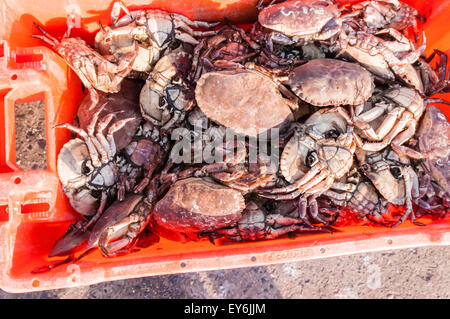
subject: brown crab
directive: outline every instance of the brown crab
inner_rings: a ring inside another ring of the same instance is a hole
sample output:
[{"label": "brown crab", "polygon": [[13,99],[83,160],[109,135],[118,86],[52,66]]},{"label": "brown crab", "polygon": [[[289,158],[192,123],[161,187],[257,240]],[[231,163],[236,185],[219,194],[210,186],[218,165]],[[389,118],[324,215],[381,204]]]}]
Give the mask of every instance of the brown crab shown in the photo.
[{"label": "brown crab", "polygon": [[424,170],[424,175],[428,175],[434,185],[435,192],[443,197],[445,202],[450,202],[450,196],[449,192],[450,182],[450,124],[443,112],[434,106],[429,106],[426,110],[421,120],[419,128],[416,134],[417,142],[417,146],[420,152],[424,152],[431,155],[423,159],[420,163]]},{"label": "brown crab", "polygon": [[203,74],[198,81],[195,90],[195,96],[198,106],[208,118],[228,128],[239,134],[255,137],[268,131],[273,128],[283,129],[294,120],[292,112],[298,108],[297,103],[282,96],[281,92],[289,94],[286,89],[272,78],[264,68],[247,63],[245,67],[238,65],[230,70],[216,71]]},{"label": "brown crab", "polygon": [[[422,94],[424,90],[420,72],[414,65],[419,59],[426,47],[425,38],[423,34],[422,44],[419,48],[410,40],[398,31],[391,28],[381,30],[374,34],[352,28],[348,26],[339,35],[339,39],[336,43],[336,48],[338,51],[336,58],[343,57],[355,60],[376,76],[386,81],[394,81],[396,77],[405,83],[413,87]],[[386,40],[380,37],[386,33],[394,40]]]},{"label": "brown crab", "polygon": [[120,175],[118,179],[118,194],[117,198],[121,201],[128,192],[140,193],[146,188],[155,172],[162,167],[167,155],[169,147],[167,143],[160,144],[151,138],[142,135],[140,136],[136,136],[123,151],[123,159],[117,159]]},{"label": "brown crab", "polygon": [[334,204],[341,207],[345,207],[355,214],[364,222],[369,224],[374,223],[385,225],[387,223],[386,216],[389,215],[386,199],[380,198],[375,188],[369,180],[365,179],[363,175],[359,171],[355,164],[347,175],[335,182],[328,190],[323,193],[323,196],[329,199]]},{"label": "brown crab", "polygon": [[315,59],[293,69],[288,75],[288,79],[283,82],[301,99],[316,106],[329,106],[350,105],[358,107],[366,102],[372,95],[375,86],[373,80],[373,76],[366,70],[358,64],[332,59],[322,58],[324,59]]},{"label": "brown crab", "polygon": [[98,247],[104,257],[114,257],[129,253],[133,250],[138,241],[139,236],[150,223],[154,206],[156,202],[158,193],[156,187],[157,183],[157,179],[153,179],[148,188],[146,196],[135,194],[130,194],[122,201],[115,201],[103,214],[93,227],[90,234],[86,250]]},{"label": "brown crab", "polygon": [[156,64],[149,76],[140,94],[140,104],[142,115],[144,118],[155,126],[160,127],[162,131],[167,131],[177,124],[183,121],[187,112],[194,106],[194,102],[193,90],[187,79],[187,75],[190,69],[192,56],[188,53],[182,50],[174,50],[161,58]]},{"label": "brown crab", "polygon": [[[170,13],[160,10],[143,10],[129,11],[125,5],[120,1],[114,1],[111,13],[111,25],[107,27],[102,27],[96,36],[96,46],[103,55],[107,56],[110,60],[114,61],[122,59],[124,54],[132,53],[137,54],[137,60],[133,67],[134,71],[149,72],[153,66],[167,50],[177,41],[194,45],[200,42],[195,38],[214,35],[217,31],[196,31],[191,28],[212,28],[221,22],[209,23],[201,21],[193,21],[182,15],[174,13]],[[126,13],[123,17],[119,18],[120,14],[122,10]],[[139,42],[137,49],[132,47]]]},{"label": "brown crab", "polygon": [[350,8],[354,15],[357,13],[362,15],[362,20],[367,27],[367,28],[376,30],[388,28],[392,28],[404,32],[406,32],[409,27],[412,27],[414,32],[417,33],[418,29],[417,21],[420,17],[416,9],[403,2],[396,0],[379,0],[377,1],[365,1],[352,5]]},{"label": "brown crab", "polygon": [[136,82],[126,79],[119,93],[110,93],[98,92],[99,102],[93,106],[89,95],[82,100],[78,112],[79,127],[68,124],[64,124],[56,126],[68,129],[78,134],[82,138],[75,138],[66,143],[59,152],[57,162],[57,171],[65,193],[74,209],[84,216],[93,216],[87,227],[91,225],[100,215],[105,207],[108,198],[112,197],[116,192],[116,184],[118,177],[118,169],[116,161],[116,154],[129,144],[136,133],[141,118],[137,103],[138,101],[139,86]]},{"label": "brown crab", "polygon": [[216,35],[210,38],[203,38],[198,45],[194,48],[191,76],[192,81],[195,82],[199,79],[202,74],[219,68],[224,61],[239,62],[248,62],[253,57],[258,54],[257,50],[260,46],[252,47],[248,42],[249,40],[244,31],[236,26],[229,26],[231,28],[219,30]]},{"label": "brown crab", "polygon": [[362,171],[364,175],[368,177],[381,195],[390,203],[397,205],[405,205],[405,211],[401,218],[391,226],[393,227],[397,226],[410,217],[412,222],[417,225],[423,226],[423,224],[416,221],[416,217],[413,208],[413,202],[420,198],[419,182],[418,177],[412,166],[408,157],[404,156],[400,156],[389,147],[379,152],[368,152],[360,150],[355,151]]},{"label": "brown crab", "polygon": [[[278,167],[274,161],[265,154],[253,153],[249,155],[250,145],[242,140],[238,138],[223,140],[226,137],[223,131],[213,126],[206,130],[204,134],[213,133],[214,137],[212,141],[203,140],[194,151],[203,151],[201,160],[199,161],[200,165],[190,165],[186,168],[181,170],[177,167],[174,171],[163,174],[161,178],[163,184],[169,183],[172,184],[178,180],[190,177],[209,177],[220,183],[229,187],[240,191],[244,194],[251,192],[259,187],[268,187],[274,184],[277,177]],[[194,161],[190,161],[186,164],[197,163]],[[210,132],[207,131],[216,129]]]},{"label": "brown crab", "polygon": [[33,37],[38,38],[51,45],[54,50],[60,55],[79,77],[85,87],[89,89],[93,96],[96,92],[94,89],[105,92],[114,93],[119,92],[122,80],[131,72],[131,66],[136,56],[136,48],[125,56],[116,64],[110,62],[87,44],[85,41],[79,38],[71,38],[70,35],[73,25],[68,24],[68,29],[60,42],[43,30],[40,26],[35,23],[35,26],[41,31],[43,35],[33,35]]},{"label": "brown crab", "polygon": [[239,191],[217,183],[208,178],[187,178],[178,181],[171,186],[169,190],[159,202],[155,205],[153,217],[161,236],[175,237],[179,240],[185,237],[193,240],[197,239],[199,233],[212,231],[216,229],[233,225],[241,218],[245,205],[245,199]]},{"label": "brown crab", "polygon": [[[362,109],[354,111],[355,115],[352,119],[355,126],[361,130],[366,138],[370,140],[369,142],[364,142],[355,134],[355,140],[360,148],[367,151],[379,151],[390,145],[397,152],[416,158],[427,156],[427,154],[418,152],[404,144],[414,136],[416,130],[417,124],[428,104],[438,102],[448,104],[450,103],[440,99],[424,99],[416,90],[406,87],[397,86],[389,89],[373,97],[372,101],[375,100],[375,104],[372,107],[370,103],[366,104],[366,109],[369,105],[369,110]],[[375,121],[379,121],[376,131],[369,123]]]},{"label": "brown crab", "polygon": [[269,39],[267,41],[269,49],[272,49],[273,43],[277,43],[287,45],[295,43],[304,44],[316,40],[328,40],[340,32],[342,21],[341,13],[337,6],[330,1],[324,0],[320,1],[314,0],[289,0],[262,8],[262,1],[260,1],[257,7],[261,9],[258,16],[258,21],[263,27],[272,31],[269,35]]},{"label": "brown crab", "polygon": [[332,109],[322,109],[309,117],[303,125],[299,125],[298,130],[286,145],[281,156],[280,169],[283,176],[290,184],[284,187],[258,190],[259,195],[268,198],[279,200],[285,200],[299,198],[299,217],[309,222],[307,218],[307,209],[309,205],[311,217],[316,221],[328,224],[319,215],[316,198],[331,187],[335,181],[345,175],[351,167],[356,146],[353,140],[353,128],[340,113]]}]

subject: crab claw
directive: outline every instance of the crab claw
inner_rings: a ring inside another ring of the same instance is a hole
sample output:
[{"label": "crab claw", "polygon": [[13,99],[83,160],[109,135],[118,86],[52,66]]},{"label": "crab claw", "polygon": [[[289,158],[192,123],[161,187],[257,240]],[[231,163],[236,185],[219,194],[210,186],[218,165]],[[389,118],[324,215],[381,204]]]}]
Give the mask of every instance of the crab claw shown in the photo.
[{"label": "crab claw", "polygon": [[76,252],[83,250],[83,246],[87,241],[89,237],[90,233],[89,231],[84,232],[83,228],[86,221],[80,221],[70,225],[67,232],[60,238],[56,242],[52,250],[49,255],[49,257],[62,256],[66,256],[74,254]]},{"label": "crab claw", "polygon": [[134,194],[126,197],[123,201],[115,201],[101,216],[92,229],[86,249],[99,247],[103,254],[107,257],[115,256],[119,253],[129,250],[135,243],[138,235],[142,229],[142,225],[149,219],[144,217],[144,222],[141,220],[142,214],[140,214],[144,208],[143,203],[144,196]]}]

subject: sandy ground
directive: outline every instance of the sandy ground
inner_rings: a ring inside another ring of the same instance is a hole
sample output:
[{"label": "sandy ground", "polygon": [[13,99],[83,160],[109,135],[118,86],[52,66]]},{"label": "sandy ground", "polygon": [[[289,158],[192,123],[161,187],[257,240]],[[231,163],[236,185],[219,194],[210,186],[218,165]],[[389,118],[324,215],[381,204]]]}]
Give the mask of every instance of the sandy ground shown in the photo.
[{"label": "sandy ground", "polygon": [[[83,287],[21,294],[12,294],[0,291],[0,299],[17,298],[88,298],[92,299],[115,298],[291,298],[450,298],[450,246],[435,246],[360,254],[250,268],[159,276],[110,282]],[[17,132],[16,147],[19,166],[25,169],[45,168],[45,138],[42,130],[44,126],[43,103],[37,102],[17,105],[15,114],[22,114],[18,119],[16,125]]]}]

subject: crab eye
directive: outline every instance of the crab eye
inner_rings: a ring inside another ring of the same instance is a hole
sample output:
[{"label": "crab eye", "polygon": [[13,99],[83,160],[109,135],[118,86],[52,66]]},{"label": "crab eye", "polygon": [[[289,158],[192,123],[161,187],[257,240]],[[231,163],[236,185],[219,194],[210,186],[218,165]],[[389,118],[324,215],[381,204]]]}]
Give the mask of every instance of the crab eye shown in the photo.
[{"label": "crab eye", "polygon": [[310,168],[315,164],[318,162],[317,153],[314,151],[310,151],[312,152],[309,152],[305,160],[305,164]]},{"label": "crab eye", "polygon": [[330,130],[325,133],[325,137],[327,138],[331,138],[336,139],[339,137],[339,133],[336,129],[332,129]]},{"label": "crab eye", "polygon": [[161,97],[159,102],[159,106],[162,107],[166,105],[167,103],[166,99],[165,97]]},{"label": "crab eye", "polygon": [[361,170],[364,172],[367,172],[371,169],[370,168],[368,164],[362,164],[361,166]]},{"label": "crab eye", "polygon": [[400,168],[397,166],[392,166],[394,167],[390,167],[390,171],[391,173],[394,177],[394,178],[398,179],[402,176]]},{"label": "crab eye", "polygon": [[88,166],[88,160],[86,160],[82,162],[81,169],[81,173],[84,175],[89,175],[87,174],[91,173],[92,169],[91,168],[89,164]]}]

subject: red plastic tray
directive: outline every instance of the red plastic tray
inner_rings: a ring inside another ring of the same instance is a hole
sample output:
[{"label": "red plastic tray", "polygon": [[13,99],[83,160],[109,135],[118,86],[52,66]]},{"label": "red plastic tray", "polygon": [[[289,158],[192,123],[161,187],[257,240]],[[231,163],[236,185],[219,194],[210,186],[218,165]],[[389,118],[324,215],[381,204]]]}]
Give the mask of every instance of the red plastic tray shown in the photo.
[{"label": "red plastic tray", "polygon": [[[103,258],[99,252],[94,252],[75,264],[64,265],[46,273],[32,274],[31,269],[59,260],[47,257],[56,239],[64,234],[69,224],[80,217],[71,209],[56,175],[56,158],[60,149],[70,136],[66,130],[53,130],[54,125],[72,121],[78,104],[82,97],[80,81],[58,56],[31,35],[37,32],[33,22],[40,24],[51,34],[57,37],[62,36],[66,29],[66,16],[70,13],[79,18],[80,28],[73,30],[73,35],[92,40],[98,28],[98,21],[108,25],[113,0],[50,0],[45,3],[25,0],[0,0],[0,145],[4,145],[0,150],[0,287],[7,292],[24,292],[87,285],[114,280],[156,275],[261,265],[389,249],[433,245],[448,245],[450,241],[450,218],[432,221],[424,218],[420,220],[428,225],[424,227],[414,226],[408,221],[394,229],[379,227],[355,226],[339,228],[340,232],[329,234],[301,235],[294,239],[284,238],[266,241],[213,245],[207,241],[180,243],[162,239],[158,244],[129,255],[111,259]],[[44,99],[46,120],[47,171],[22,171],[15,163],[15,132],[14,103]],[[159,8],[184,14],[192,19],[213,21],[227,16],[236,23],[252,22],[256,16],[255,4],[258,0],[147,0],[123,1],[130,9],[143,8]],[[450,1],[445,0],[407,1],[428,18],[423,27],[426,33],[428,46],[427,55],[434,49],[445,51],[450,48]],[[449,117],[449,108],[442,106],[445,113]]]}]

